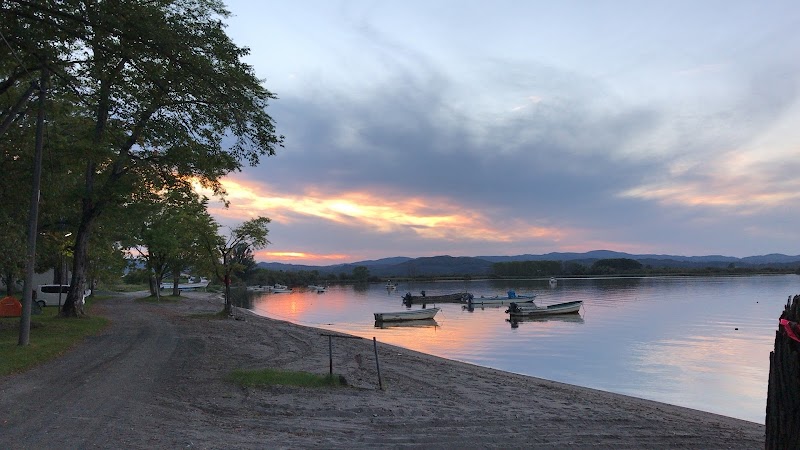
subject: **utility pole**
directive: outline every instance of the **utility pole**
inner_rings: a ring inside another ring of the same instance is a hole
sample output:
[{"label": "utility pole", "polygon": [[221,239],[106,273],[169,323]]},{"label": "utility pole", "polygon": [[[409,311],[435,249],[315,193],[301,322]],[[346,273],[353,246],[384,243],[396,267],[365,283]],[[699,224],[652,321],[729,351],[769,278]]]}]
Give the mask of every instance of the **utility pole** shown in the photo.
[{"label": "utility pole", "polygon": [[48,67],[42,68],[39,86],[39,96],[35,143],[35,150],[32,193],[29,210],[26,269],[23,287],[23,308],[20,322],[19,345],[28,345],[30,340],[30,324],[32,308],[32,300],[33,280],[36,250],[36,243],[38,224],[38,214],[40,195],[41,173],[43,146],[43,138],[45,106],[49,76]]}]

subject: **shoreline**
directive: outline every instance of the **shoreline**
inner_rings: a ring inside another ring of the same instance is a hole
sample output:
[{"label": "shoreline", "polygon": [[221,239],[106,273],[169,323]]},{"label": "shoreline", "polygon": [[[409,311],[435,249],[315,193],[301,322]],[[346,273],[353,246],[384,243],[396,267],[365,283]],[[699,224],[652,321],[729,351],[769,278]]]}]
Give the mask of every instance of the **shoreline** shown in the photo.
[{"label": "shoreline", "polygon": [[362,338],[332,339],[333,373],[345,377],[347,387],[312,388],[277,385],[257,388],[239,387],[226,379],[234,369],[273,369],[328,374],[330,364],[328,334],[342,334],[259,316],[247,310],[237,309],[234,319],[218,318],[223,303],[218,293],[186,292],[178,302],[151,303],[134,301],[147,294],[130,292],[93,305],[91,313],[111,318],[111,325],[99,335],[89,338],[65,355],[27,372],[0,379],[0,447],[9,448],[288,448],[352,449],[357,448],[585,448],[632,449],[647,448],[748,449],[764,447],[765,425],[678,406],[491,369],[381,343],[377,344],[383,390],[379,386],[373,341]]},{"label": "shoreline", "polygon": [[[665,403],[532,377],[443,358],[388,344],[378,343],[379,363],[385,390],[380,390],[371,339],[333,339],[333,373],[343,375],[350,386],[342,390],[319,392],[287,387],[243,389],[248,405],[260,411],[266,405],[274,405],[276,392],[292,399],[279,405],[299,417],[325,417],[325,427],[304,427],[308,435],[321,439],[324,433],[357,433],[354,429],[366,428],[363,433],[392,436],[396,443],[413,444],[418,439],[433,446],[582,446],[618,448],[634,447],[748,448],[763,447],[766,426],[757,423]],[[253,337],[259,343],[239,348],[243,358],[232,358],[246,369],[267,367],[327,374],[329,366],[328,341],[322,334],[344,334],[260,316],[246,309],[237,308],[237,316],[245,320],[221,320],[213,327]],[[212,310],[219,310],[221,300],[206,297]],[[203,293],[192,293],[190,298],[202,299]],[[335,441],[349,447],[349,439]],[[415,431],[402,431],[410,424]],[[380,442],[367,439],[372,445]]]}]

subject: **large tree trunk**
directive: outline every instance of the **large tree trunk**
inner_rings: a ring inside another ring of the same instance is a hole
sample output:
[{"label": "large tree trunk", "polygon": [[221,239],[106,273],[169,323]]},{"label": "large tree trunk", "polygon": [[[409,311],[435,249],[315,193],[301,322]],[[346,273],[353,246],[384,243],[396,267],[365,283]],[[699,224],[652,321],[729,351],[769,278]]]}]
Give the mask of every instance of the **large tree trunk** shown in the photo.
[{"label": "large tree trunk", "polygon": [[[770,353],[770,365],[766,413],[766,434],[765,449],[800,449],[800,352],[800,342],[792,338],[790,333],[780,324],[776,334],[774,351]],[[795,295],[792,300],[791,296],[780,318],[793,322],[800,322],[800,295]],[[800,337],[795,331],[795,337]]]},{"label": "large tree trunk", "polygon": [[[87,281],[88,264],[89,240],[96,218],[98,211],[89,198],[84,198],[83,204],[81,221],[77,230],[74,251],[72,273],[69,292],[61,310],[61,315],[68,317],[76,317],[84,314],[82,301]],[[86,178],[93,178],[93,173]]]},{"label": "large tree trunk", "polygon": [[173,282],[173,288],[172,295],[175,296],[180,296],[179,281],[180,283],[180,270],[177,270],[172,272]]},{"label": "large tree trunk", "polygon": [[3,278],[6,288],[6,296],[11,296],[14,292],[14,285],[15,279],[13,271],[9,271],[4,274]]}]

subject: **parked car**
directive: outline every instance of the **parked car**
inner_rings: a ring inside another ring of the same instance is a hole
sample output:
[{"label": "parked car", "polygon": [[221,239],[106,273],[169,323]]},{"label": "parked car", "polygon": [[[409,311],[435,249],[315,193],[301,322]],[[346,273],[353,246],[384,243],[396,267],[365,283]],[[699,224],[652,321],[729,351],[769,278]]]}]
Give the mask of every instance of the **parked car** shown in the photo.
[{"label": "parked car", "polygon": [[[59,306],[65,302],[68,291],[71,285],[47,284],[45,285],[39,285],[36,291],[35,300],[41,307],[50,306]],[[91,294],[91,290],[85,290],[82,299],[80,300],[81,304],[85,302],[85,298]]]}]

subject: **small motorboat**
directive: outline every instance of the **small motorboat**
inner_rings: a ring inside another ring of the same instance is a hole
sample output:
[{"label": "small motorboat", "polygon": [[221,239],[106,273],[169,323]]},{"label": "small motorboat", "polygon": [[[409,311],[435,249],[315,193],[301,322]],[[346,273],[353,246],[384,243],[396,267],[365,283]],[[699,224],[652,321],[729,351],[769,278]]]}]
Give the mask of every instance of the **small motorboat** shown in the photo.
[{"label": "small motorboat", "polygon": [[374,313],[375,322],[403,321],[410,320],[418,320],[433,319],[436,314],[440,311],[440,308],[436,307],[432,308],[429,308],[414,310],[392,312]]},{"label": "small motorboat", "polygon": [[457,293],[440,295],[426,295],[425,291],[421,291],[421,295],[417,296],[412,295],[410,292],[404,295],[402,300],[405,305],[417,304],[440,303],[461,303],[466,301],[471,294],[465,292],[461,293]]},{"label": "small motorboat", "polygon": [[292,289],[285,285],[280,284],[276,284],[271,288],[271,292],[276,293],[291,293]]},{"label": "small motorboat", "polygon": [[247,286],[247,291],[254,292],[269,292],[271,288],[270,286],[259,285],[256,285],[252,286]]},{"label": "small motorboat", "polygon": [[509,304],[513,302],[520,303],[532,303],[536,296],[536,294],[526,295],[519,295],[513,290],[508,290],[507,296],[477,297],[470,295],[467,296],[466,303],[473,305],[498,305]]},{"label": "small motorboat", "polygon": [[582,305],[582,301],[573,301],[571,302],[567,302],[544,306],[539,306],[532,302],[523,304],[514,302],[510,304],[509,308],[506,312],[510,314],[511,317],[520,316],[528,316],[526,317],[563,314],[569,314],[578,313]]},{"label": "small motorboat", "polygon": [[317,292],[318,293],[322,293],[326,292],[327,288],[326,286],[319,285],[315,285],[311,284],[313,285],[308,285],[308,288]]},{"label": "small motorboat", "polygon": [[439,326],[435,319],[420,319],[418,320],[414,320],[392,321],[387,322],[383,321],[376,321],[374,325],[376,328],[380,328],[384,329],[402,327],[412,327],[419,328],[432,327],[434,328]]}]

